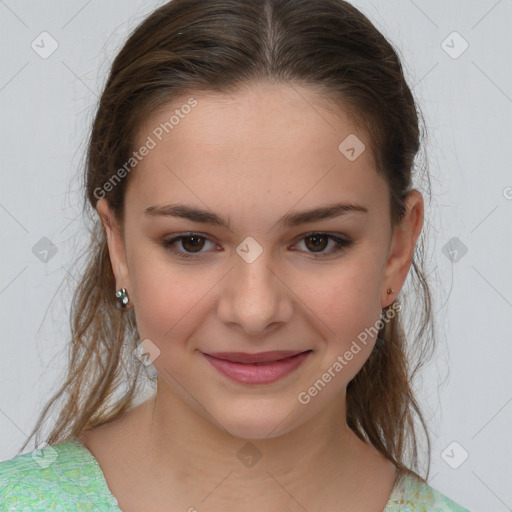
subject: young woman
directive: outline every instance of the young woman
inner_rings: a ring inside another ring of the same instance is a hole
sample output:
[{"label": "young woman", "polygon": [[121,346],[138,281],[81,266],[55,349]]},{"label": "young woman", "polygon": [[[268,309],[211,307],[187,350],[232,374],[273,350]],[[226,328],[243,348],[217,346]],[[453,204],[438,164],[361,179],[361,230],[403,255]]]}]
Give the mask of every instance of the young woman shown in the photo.
[{"label": "young woman", "polygon": [[[44,410],[33,436],[56,403],[65,400],[44,448],[0,464],[1,510],[225,511],[239,508],[245,511],[466,511],[429,486],[418,470],[416,421],[426,427],[410,385],[414,366],[407,358],[407,342],[425,354],[432,345],[429,289],[422,268],[423,195],[412,186],[415,157],[420,147],[419,117],[394,48],[360,12],[342,0],[174,0],[156,10],[133,33],[115,59],[92,126],[85,179],[86,199],[97,213],[89,264],[74,297],[70,366],[66,381]],[[419,337],[406,340],[398,296],[411,269],[419,284],[411,309],[421,312]],[[155,394],[137,404],[148,368],[157,373]]]}]

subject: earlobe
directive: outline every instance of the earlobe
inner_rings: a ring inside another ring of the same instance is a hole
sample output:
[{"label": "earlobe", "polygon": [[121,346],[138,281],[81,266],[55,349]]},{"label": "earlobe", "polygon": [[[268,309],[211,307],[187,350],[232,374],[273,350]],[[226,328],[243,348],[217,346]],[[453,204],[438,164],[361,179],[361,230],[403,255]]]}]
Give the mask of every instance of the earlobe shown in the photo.
[{"label": "earlobe", "polygon": [[[412,190],[409,194],[406,200],[406,211],[401,223],[394,228],[393,232],[390,252],[386,267],[383,283],[382,298],[383,307],[389,306],[396,297],[394,291],[401,289],[406,278],[413,260],[416,243],[421,231],[423,225],[424,215],[423,197],[420,192],[416,190]],[[392,294],[387,291],[393,290]]]},{"label": "earlobe", "polygon": [[125,249],[121,231],[117,220],[106,200],[103,198],[98,201],[96,208],[99,214],[105,230],[111,264],[116,282],[116,289],[125,288],[129,288],[129,277],[126,259]]}]

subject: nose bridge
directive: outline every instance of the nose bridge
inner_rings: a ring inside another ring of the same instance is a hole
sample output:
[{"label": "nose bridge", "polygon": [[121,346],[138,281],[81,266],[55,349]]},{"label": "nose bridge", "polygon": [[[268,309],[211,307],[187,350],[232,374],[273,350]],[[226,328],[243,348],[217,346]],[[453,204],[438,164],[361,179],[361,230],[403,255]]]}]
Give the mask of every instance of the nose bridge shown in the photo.
[{"label": "nose bridge", "polygon": [[263,254],[250,263],[241,258],[235,263],[235,287],[239,292],[243,294],[247,293],[255,298],[267,298],[273,294],[273,282],[274,273],[271,269],[270,262],[270,258]]},{"label": "nose bridge", "polygon": [[222,295],[219,311],[222,320],[228,323],[234,323],[238,324],[247,331],[256,334],[263,331],[271,324],[288,320],[288,316],[291,312],[291,305],[282,284],[276,275],[276,272],[268,254],[264,250],[254,261],[247,260],[242,256],[236,255],[233,270],[228,277],[227,286]]}]

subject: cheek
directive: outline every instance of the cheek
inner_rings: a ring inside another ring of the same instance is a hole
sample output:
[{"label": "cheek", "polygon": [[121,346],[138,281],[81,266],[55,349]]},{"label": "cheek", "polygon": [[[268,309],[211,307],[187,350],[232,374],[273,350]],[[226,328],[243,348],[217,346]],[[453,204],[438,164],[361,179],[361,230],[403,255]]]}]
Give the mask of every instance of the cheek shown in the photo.
[{"label": "cheek", "polygon": [[148,338],[155,342],[162,350],[186,340],[192,331],[198,315],[208,306],[208,291],[214,287],[216,281],[205,272],[200,272],[198,267],[173,264],[166,260],[165,253],[159,254],[159,248],[151,252],[134,250],[130,264],[130,279],[134,297],[134,304],[139,332],[141,339]]},{"label": "cheek", "polygon": [[357,373],[369,356],[374,346],[379,329],[379,321],[382,311],[380,303],[380,281],[381,277],[378,272],[379,267],[378,263],[360,260],[352,265],[348,265],[327,283],[327,293],[322,293],[316,287],[313,309],[325,326],[324,330],[327,334],[325,352],[322,362],[323,369],[331,367],[340,355],[343,359],[344,373],[352,377]]}]

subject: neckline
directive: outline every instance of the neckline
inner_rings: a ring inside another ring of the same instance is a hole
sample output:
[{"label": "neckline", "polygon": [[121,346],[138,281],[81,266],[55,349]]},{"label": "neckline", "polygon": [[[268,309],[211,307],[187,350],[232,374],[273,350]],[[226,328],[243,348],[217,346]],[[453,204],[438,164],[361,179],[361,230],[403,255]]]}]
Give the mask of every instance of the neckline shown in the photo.
[{"label": "neckline", "polygon": [[[119,510],[123,510],[120,507],[116,497],[114,496],[109,487],[104,473],[97,459],[85,444],[75,437],[68,440],[69,443],[74,443],[83,453],[88,462],[92,464],[97,474],[97,481],[100,482],[103,488],[103,494],[108,498],[112,505],[116,506]],[[408,473],[397,468],[396,473],[396,478],[392,489],[382,512],[387,512],[391,507],[402,499],[403,491],[403,486],[406,479],[411,477]]]},{"label": "neckline", "polygon": [[397,467],[396,470],[396,476],[395,481],[385,506],[382,512],[387,512],[390,507],[394,504],[402,500],[403,496],[404,483],[406,479],[412,477],[406,472]]},{"label": "neckline", "polygon": [[104,473],[97,459],[96,458],[86,445],[81,442],[78,438],[74,437],[70,439],[69,438],[68,442],[73,444],[81,450],[84,456],[89,463],[94,467],[97,478],[95,479],[102,485],[102,494],[109,499],[110,503],[115,506],[120,510],[121,510],[118,502],[116,497],[114,496],[109,487]]}]

